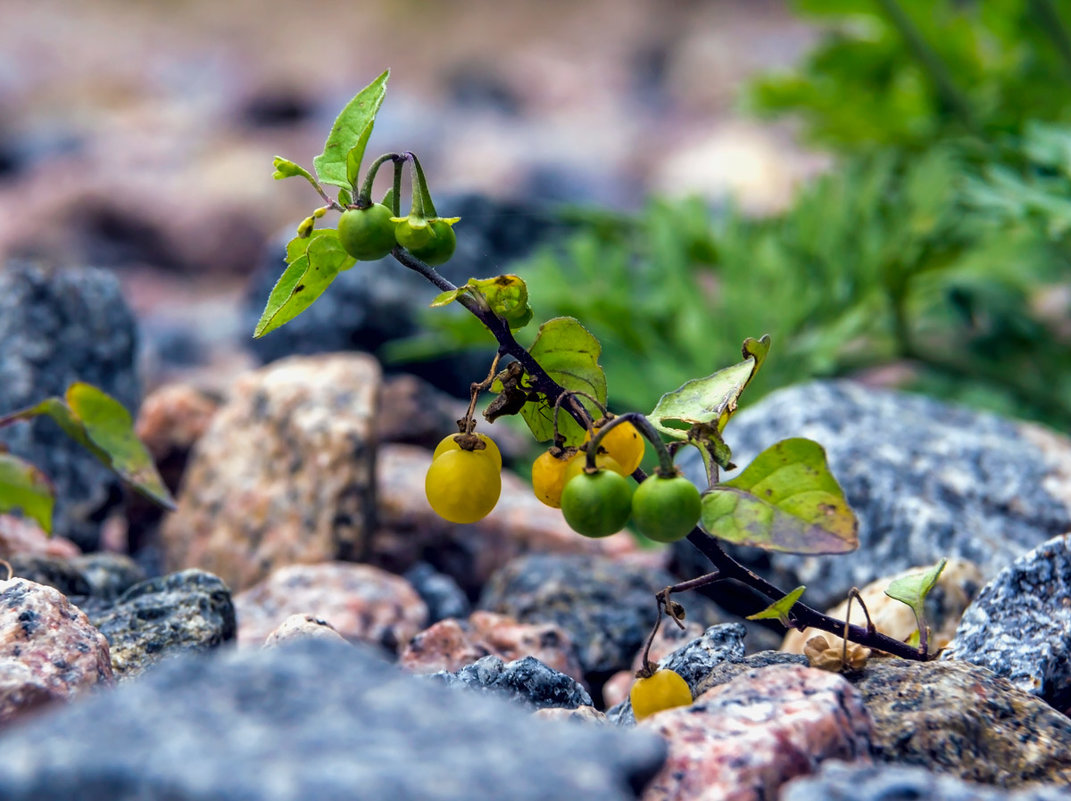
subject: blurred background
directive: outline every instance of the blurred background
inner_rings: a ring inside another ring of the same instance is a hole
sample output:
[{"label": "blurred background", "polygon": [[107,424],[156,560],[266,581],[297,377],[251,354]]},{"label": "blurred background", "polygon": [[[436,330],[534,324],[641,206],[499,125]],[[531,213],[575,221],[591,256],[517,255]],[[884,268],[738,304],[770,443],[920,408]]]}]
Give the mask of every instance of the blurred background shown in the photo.
[{"label": "blurred background", "polygon": [[783,385],[818,376],[842,376],[920,391],[1071,430],[1071,0],[620,0],[430,3],[413,0],[272,2],[4,0],[0,30],[0,262],[21,258],[114,270],[141,323],[143,391],[178,378],[223,387],[238,370],[291,354],[355,347],[375,353],[390,370],[411,371],[454,393],[485,372],[492,340],[463,316],[426,308],[434,291],[392,263],[362,265],[342,275],[315,306],[289,325],[254,343],[250,333],[282,265],[282,243],[320,201],[302,181],[272,182],[271,160],[278,153],[310,168],[335,115],[353,94],[388,66],[393,72],[368,155],[407,148],[422,157],[440,213],[460,216],[458,254],[443,271],[453,280],[515,271],[528,281],[537,322],[559,314],[575,315],[601,339],[613,407],[649,411],[661,393],[737,360],[742,339],[770,332],[775,347],[747,402]]}]

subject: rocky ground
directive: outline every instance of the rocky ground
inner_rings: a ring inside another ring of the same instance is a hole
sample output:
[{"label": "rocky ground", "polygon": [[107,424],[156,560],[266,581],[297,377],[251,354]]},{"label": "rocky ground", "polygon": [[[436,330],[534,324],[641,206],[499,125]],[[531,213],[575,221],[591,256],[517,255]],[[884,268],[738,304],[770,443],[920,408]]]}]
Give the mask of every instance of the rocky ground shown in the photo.
[{"label": "rocky ground", "polygon": [[[421,376],[386,369],[375,353],[390,337],[414,328],[424,289],[391,265],[346,272],[308,314],[252,347],[246,337],[278,270],[277,230],[303,215],[306,204],[270,183],[270,157],[277,150],[309,162],[339,102],[386,63],[395,64],[395,95],[377,135],[421,152],[470,227],[448,272],[463,278],[488,262],[502,267],[555,234],[539,202],[563,197],[629,206],[649,188],[695,188],[717,198],[726,173],[755,209],[768,208],[819,162],[788,146],[786,131],[747,127],[731,109],[730,90],[751,70],[790,62],[813,36],[774,2],[700,3],[468,4],[446,10],[421,4],[182,3],[161,11],[110,0],[90,6],[14,0],[0,32],[0,413],[25,406],[88,379],[136,411],[136,427],[179,502],[167,515],[131,492],[46,421],[3,430],[4,444],[41,467],[57,490],[55,537],[14,516],[0,515],[0,618],[0,797],[7,799],[573,799],[1051,799],[1071,797],[1071,441],[1038,427],[848,382],[819,382],[778,391],[734,418],[729,434],[738,462],[787,435],[818,439],[860,520],[860,549],[847,556],[805,558],[738,551],[739,559],[786,589],[805,583],[810,604],[833,608],[856,585],[881,631],[906,640],[915,618],[881,592],[895,574],[951,559],[925,610],[941,657],[924,663],[872,655],[862,669],[845,673],[812,668],[797,637],[740,618],[755,602],[743,593],[684,594],[685,627],[662,626],[650,655],[685,678],[694,703],[636,721],[628,694],[655,616],[654,590],[707,569],[691,547],[641,549],[629,535],[581,539],[512,471],[525,446],[508,431],[498,437],[507,463],[499,506],[479,524],[450,525],[431,513],[421,486],[434,446],[459,417],[459,399],[434,386],[465,386],[474,368],[462,358],[438,362]],[[408,49],[384,32],[404,24]],[[591,173],[593,151],[608,168]]]}]

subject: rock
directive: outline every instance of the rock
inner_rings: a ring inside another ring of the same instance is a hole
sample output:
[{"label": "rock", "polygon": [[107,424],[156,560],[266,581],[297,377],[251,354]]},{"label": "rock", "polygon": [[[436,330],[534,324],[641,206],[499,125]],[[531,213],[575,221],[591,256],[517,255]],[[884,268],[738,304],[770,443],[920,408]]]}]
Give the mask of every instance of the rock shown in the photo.
[{"label": "rock", "polygon": [[112,681],[108,643],[98,630],[91,625],[85,614],[57,590],[22,578],[13,578],[0,583],[0,727],[27,711],[52,701],[69,699],[82,690]]},{"label": "rock", "polygon": [[538,709],[559,707],[573,709],[592,705],[592,699],[580,682],[549,667],[534,657],[528,656],[506,663],[498,656],[489,655],[453,673],[443,671],[429,674],[429,678],[440,681],[451,687],[459,686],[502,695],[533,709]]},{"label": "rock", "polygon": [[[977,566],[965,560],[953,559],[947,563],[936,585],[927,596],[925,605],[926,623],[930,629],[928,651],[934,654],[950,642],[966,607],[976,595],[983,581],[981,573]],[[879,579],[864,587],[860,592],[871,620],[878,631],[902,642],[907,641],[918,629],[917,623],[910,607],[887,596],[885,592],[892,581],[930,568],[922,565],[896,575]],[[809,627],[803,632],[793,629],[788,632],[781,647],[784,651],[802,654],[807,640],[816,635],[824,636],[831,648],[841,649],[843,641],[841,637]],[[832,617],[844,621],[849,602],[844,601],[826,612]],[[857,602],[852,603],[852,623],[864,623],[865,619]]]},{"label": "rock", "polygon": [[268,635],[292,614],[310,614],[327,622],[348,641],[377,644],[393,655],[425,626],[427,618],[427,607],[412,587],[402,578],[368,565],[344,563],[324,563],[315,565],[295,565],[277,570],[262,582],[238,594],[235,599],[238,621],[238,645],[243,646],[260,646]]},{"label": "rock", "polygon": [[406,801],[558,801],[574,797],[593,801],[632,800],[661,763],[666,749],[658,738],[634,732],[533,720],[529,714],[499,699],[450,690],[408,675],[369,656],[365,649],[323,641],[299,641],[280,648],[251,650],[211,657],[189,657],[164,664],[141,679],[0,735],[0,797],[13,801],[79,797],[80,801],[125,801],[164,797],[186,801],[291,801],[296,798],[337,801],[361,798]]},{"label": "rock", "polygon": [[374,519],[374,436],[380,373],[374,359],[358,354],[291,358],[241,376],[194,449],[175,512],[166,518],[161,536],[168,570],[197,567],[216,573],[236,592],[251,586],[277,568],[289,564],[356,558],[365,550]]},{"label": "rock", "polygon": [[[663,571],[600,557],[569,555],[535,554],[515,559],[492,578],[480,599],[479,607],[511,616],[519,621],[531,623],[552,622],[568,633],[577,648],[577,655],[586,680],[593,688],[601,685],[612,673],[627,668],[648,635],[656,614],[654,593],[673,582],[671,577]],[[690,618],[700,621],[718,617],[718,611],[698,595],[687,604]]]},{"label": "rock", "polygon": [[9,559],[18,554],[32,554],[65,557],[75,556],[81,552],[77,545],[64,537],[56,535],[50,537],[35,521],[24,519],[8,514],[0,514],[0,559]]},{"label": "rock", "polygon": [[429,624],[448,618],[466,618],[471,610],[471,604],[463,591],[453,578],[437,571],[430,564],[421,562],[406,571],[404,577],[415,589],[427,606]]},{"label": "rock", "polygon": [[817,773],[790,781],[783,789],[779,797],[780,801],[892,801],[900,799],[927,799],[931,801],[1065,801],[1068,797],[1066,789],[1038,787],[1017,792],[1012,792],[968,782],[918,767],[880,764],[852,763],[831,760],[822,764]]},{"label": "rock", "polygon": [[[54,270],[24,262],[8,262],[0,271],[0,415],[32,406],[52,396],[62,396],[74,381],[86,381],[113,396],[134,414],[141,396],[136,365],[137,332],[134,316],[122,297],[118,281],[110,273],[95,269]],[[54,533],[72,540],[84,550],[94,550],[99,542],[100,522],[119,499],[120,480],[84,448],[65,434],[51,419],[39,418],[0,429],[0,441],[13,453],[32,462],[46,474],[55,487]]]},{"label": "rock", "polygon": [[597,724],[607,724],[605,714],[591,706],[581,706],[576,708],[552,707],[537,709],[532,713],[534,717],[542,719],[567,721],[582,725]]},{"label": "rock", "polygon": [[414,445],[433,450],[441,439],[448,434],[457,432],[457,420],[465,415],[467,406],[465,402],[438,389],[426,381],[413,375],[403,374],[389,377],[384,382],[380,415],[378,419],[377,434],[380,443],[393,443]]},{"label": "rock", "polygon": [[525,656],[533,656],[545,665],[582,683],[583,677],[572,640],[564,630],[553,624],[523,624],[507,616],[484,611],[476,611],[464,623],[454,619],[442,620],[418,634],[408,643],[400,658],[400,665],[415,673],[453,672],[490,654],[509,662]]},{"label": "rock", "polygon": [[92,607],[89,612],[93,624],[108,638],[112,668],[117,678],[128,679],[137,676],[162,660],[190,651],[201,651],[216,648],[235,639],[236,629],[234,606],[228,588],[218,577],[203,571],[192,569],[140,582],[125,592],[111,605],[99,610]]},{"label": "rock", "polygon": [[427,561],[441,572],[452,577],[469,596],[476,596],[493,573],[503,567],[513,558],[529,552],[601,555],[619,557],[630,555],[652,562],[661,562],[661,552],[639,553],[634,541],[627,534],[596,540],[582,537],[569,528],[559,510],[545,506],[534,497],[530,484],[508,470],[503,471],[501,497],[495,509],[478,523],[464,525],[450,524],[432,511],[424,493],[424,477],[431,462],[431,451],[413,446],[389,445],[379,449],[376,468],[379,526],[372,543],[370,561],[394,572],[403,573],[419,561]]},{"label": "rock", "polygon": [[62,557],[39,554],[26,554],[14,556],[10,561],[14,574],[38,583],[54,587],[85,610],[87,601],[102,602],[112,601],[136,583],[145,580],[144,571],[132,560],[124,555],[107,552]]},{"label": "rock", "polygon": [[[805,584],[810,606],[825,609],[842,600],[849,589],[918,565],[932,565],[942,557],[961,558],[976,563],[988,579],[1027,550],[1071,529],[1071,442],[1039,427],[939,402],[922,396],[870,388],[850,381],[818,381],[778,390],[736,415],[725,431],[736,464],[745,467],[758,452],[784,438],[802,436],[818,441],[827,451],[829,463],[859,519],[859,549],[849,554],[829,556],[769,555],[774,583],[787,588]],[[695,558],[683,544],[674,551],[682,563]],[[682,454],[693,478],[697,460]]]},{"label": "rock", "polygon": [[1071,553],[1071,533],[1049,541],[1016,560],[984,587],[965,613],[952,643],[942,655],[943,659],[956,659],[982,666],[1007,679],[1020,690],[1038,696],[1060,711],[1071,714]]},{"label": "rock", "polygon": [[[287,356],[354,349],[383,357],[386,343],[416,334],[422,327],[421,318],[438,290],[425,279],[389,258],[340,273],[329,288],[309,309],[283,327],[247,344],[263,363]],[[436,197],[436,206],[440,213],[461,217],[456,255],[437,270],[453,283],[464,283],[469,277],[489,275],[488,265],[498,272],[508,272],[508,263],[533,251],[553,229],[549,215],[527,203],[495,200],[477,195]],[[484,379],[494,353],[489,349],[448,354],[431,359],[385,359],[391,370],[411,373],[452,394],[467,399],[470,382]],[[285,239],[279,239],[250,279],[243,310],[244,330],[252,330],[276,281],[284,269]],[[441,314],[467,314],[462,308],[436,310]]]},{"label": "rock", "polygon": [[334,641],[345,642],[345,640],[330,623],[312,615],[304,614],[294,614],[286,618],[265,640],[264,647],[275,647],[297,639],[320,638]]},{"label": "rock", "polygon": [[[806,666],[807,662],[804,657],[767,651],[747,656],[744,640],[748,633],[747,628],[740,623],[726,623],[709,627],[698,637],[656,660],[659,668],[674,670],[686,681],[694,697],[734,679],[745,672],[775,665],[791,665]],[[607,711],[607,717],[611,722],[621,725],[632,725],[636,723],[628,695],[631,681],[622,700]]]},{"label": "rock", "polygon": [[1071,784],[1071,721],[1036,697],[1023,692],[985,668],[958,661],[917,662],[892,658],[870,660],[862,673],[851,677],[865,701],[874,723],[874,757],[881,761],[918,765],[963,779],[1013,789],[1034,782]]},{"label": "rock", "polygon": [[795,665],[779,665],[746,672],[730,682],[707,691],[690,706],[670,709],[653,715],[637,724],[638,729],[656,731],[668,741],[669,755],[663,767],[644,793],[643,799],[732,799],[736,801],[759,801],[778,797],[779,787],[792,778],[813,772],[822,760],[836,758],[868,762],[872,723],[859,693],[839,675]]}]

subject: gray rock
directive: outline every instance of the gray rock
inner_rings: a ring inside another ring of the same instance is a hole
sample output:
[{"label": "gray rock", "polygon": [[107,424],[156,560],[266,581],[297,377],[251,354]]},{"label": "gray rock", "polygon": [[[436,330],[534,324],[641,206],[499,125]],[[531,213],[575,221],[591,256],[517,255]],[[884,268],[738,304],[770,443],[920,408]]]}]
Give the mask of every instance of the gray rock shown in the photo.
[{"label": "gray rock", "polygon": [[146,578],[143,569],[128,557],[108,551],[68,557],[39,554],[16,554],[10,561],[14,574],[55,588],[85,609],[92,605],[113,601],[123,592]]},{"label": "gray rock", "polygon": [[908,801],[912,799],[927,799],[931,801],[1066,801],[1071,795],[1066,789],[1041,787],[1013,792],[968,782],[918,767],[848,763],[833,760],[822,763],[818,773],[794,780],[783,787],[779,797],[780,801]]},{"label": "gray rock", "polygon": [[874,723],[873,753],[876,760],[921,766],[966,780],[1013,789],[1040,782],[1065,786],[1071,784],[1071,721],[1041,700],[1018,689],[985,668],[958,661],[917,662],[898,658],[871,659],[863,672],[846,676],[861,692]]},{"label": "gray rock", "polygon": [[[746,466],[759,451],[787,437],[804,436],[824,446],[832,469],[859,518],[859,549],[850,554],[809,557],[771,553],[769,574],[781,587],[807,585],[807,604],[820,609],[836,604],[852,586],[862,587],[877,577],[936,562],[942,557],[961,557],[978,564],[988,579],[1027,550],[1071,528],[1071,485],[1066,478],[1071,457],[1071,443],[1038,427],[908,394],[870,388],[846,380],[810,383],[779,390],[735,416],[724,433],[737,465]],[[685,542],[674,551],[687,571],[709,569]],[[696,478],[696,459],[686,452],[679,461],[689,465],[690,477]]]},{"label": "gray rock", "polygon": [[[55,270],[23,262],[8,262],[0,271],[0,414],[31,406],[51,396],[62,396],[73,381],[86,381],[113,396],[134,414],[141,398],[135,361],[137,338],[135,318],[122,297],[118,281],[105,271],[94,269]],[[0,441],[14,453],[32,462],[48,476],[55,488],[54,532],[74,540],[84,551],[97,548],[101,519],[120,499],[118,477],[65,434],[52,420],[39,418],[0,429]]]},{"label": "gray rock", "polygon": [[507,663],[497,656],[489,655],[453,673],[443,671],[427,676],[449,685],[483,690],[505,696],[532,709],[559,708],[575,709],[579,707],[592,705],[591,697],[581,684],[574,679],[551,668],[534,657],[529,656]]},{"label": "gray rock", "polygon": [[[749,631],[744,625],[737,623],[727,623],[710,627],[699,637],[682,646],[658,661],[659,668],[673,670],[683,677],[692,691],[693,697],[697,697],[712,687],[729,682],[737,676],[750,670],[777,664],[792,664],[807,665],[807,659],[801,656],[770,651],[747,655],[744,640]],[[607,711],[607,718],[612,722],[625,726],[635,724],[630,699],[626,699]]]},{"label": "gray rock", "polygon": [[453,578],[437,571],[429,563],[421,562],[406,571],[404,577],[415,589],[428,607],[428,625],[447,618],[465,619],[471,613],[471,605],[463,590]]},{"label": "gray rock", "polygon": [[[663,571],[600,557],[536,554],[515,559],[493,576],[485,588],[477,607],[509,615],[521,622],[554,622],[571,635],[586,680],[593,686],[600,685],[613,672],[627,668],[649,633],[656,616],[655,592],[673,583],[672,577]],[[707,623],[718,622],[720,614],[713,605],[699,595],[686,600],[689,618]]]},{"label": "gray rock", "polygon": [[1071,605],[1071,538],[1071,534],[1055,538],[1021,557],[1002,571],[984,588],[965,612],[951,644],[942,654],[942,658],[962,660],[988,668],[1023,691],[1040,697],[1060,711],[1071,710]]},{"label": "gray rock", "polygon": [[163,659],[188,651],[200,651],[217,647],[236,638],[235,612],[228,587],[217,577],[201,570],[191,569],[142,582],[129,589],[110,606],[102,609],[89,608],[91,622],[108,638],[113,671],[117,678],[132,678]]},{"label": "gray rock", "polygon": [[174,801],[290,801],[301,798],[323,801],[498,801],[557,801],[574,798],[598,801],[634,800],[664,760],[665,747],[660,738],[639,733],[539,720],[499,699],[455,692],[403,673],[355,646],[305,639],[279,648],[184,658],[167,663],[138,680],[0,735],[0,796],[9,801],[74,798],[84,801],[127,801],[162,797]]}]

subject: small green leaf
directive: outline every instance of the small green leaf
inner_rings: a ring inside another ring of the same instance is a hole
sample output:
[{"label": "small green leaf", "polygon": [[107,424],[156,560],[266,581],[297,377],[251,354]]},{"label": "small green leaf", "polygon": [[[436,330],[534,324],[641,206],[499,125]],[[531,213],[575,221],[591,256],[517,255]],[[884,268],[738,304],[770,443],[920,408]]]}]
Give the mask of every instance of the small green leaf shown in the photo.
[{"label": "small green leaf", "polygon": [[747,620],[778,619],[785,628],[792,628],[789,612],[805,591],[805,586],[799,586],[781,599],[773,603],[760,612],[746,617]]},{"label": "small green leaf", "polygon": [[314,158],[314,167],[321,182],[349,190],[356,183],[367,142],[371,134],[375,118],[385,96],[386,85],[389,75],[388,69],[357,94],[345,107],[336,119],[325,143],[323,152]]},{"label": "small green leaf", "polygon": [[53,491],[49,481],[40,470],[33,465],[13,455],[6,453],[0,453],[0,512],[21,511],[23,515],[36,521],[43,530],[50,533],[54,503]]},{"label": "small green leaf", "polygon": [[276,156],[273,161],[273,165],[275,169],[272,177],[276,180],[299,176],[306,178],[314,187],[317,185],[314,177],[306,170],[296,163],[284,158],[280,156]]},{"label": "small green leaf", "polygon": [[[541,326],[530,353],[551,378],[567,389],[587,392],[602,403],[606,402],[606,379],[602,368],[598,363],[601,346],[597,339],[572,317],[560,317],[549,320]],[[550,440],[553,436],[553,407],[544,399],[526,402],[521,413],[537,441]],[[568,444],[577,445],[583,440],[584,430],[564,411],[559,414],[560,431]],[[580,397],[580,402],[591,411],[595,410],[591,403]]]},{"label": "small green leaf", "polygon": [[298,316],[314,302],[332,282],[339,272],[353,266],[355,260],[344,251],[335,229],[315,229],[308,238],[295,237],[287,246],[287,268],[275,285],[254,331],[254,338],[262,337]]},{"label": "small green leaf", "polygon": [[726,424],[736,409],[739,397],[763,363],[770,348],[770,335],[765,335],[760,339],[748,338],[743,344],[743,361],[703,378],[690,380],[676,390],[663,395],[654,409],[648,416],[655,428],[673,439],[684,440],[688,438],[688,431],[695,425],[713,425],[718,433],[724,430]]},{"label": "small green leaf", "polygon": [[764,451],[734,479],[716,485],[703,498],[702,524],[711,535],[737,544],[753,546],[768,550],[805,554],[842,553],[853,550],[858,546],[857,521],[827,463],[824,451],[817,443],[802,437],[782,441]]},{"label": "small green leaf", "polygon": [[520,328],[532,320],[532,311],[528,303],[528,291],[524,280],[515,275],[508,274],[484,279],[470,278],[467,283],[454,290],[443,292],[434,299],[430,305],[433,308],[444,306],[454,301],[462,294],[466,293],[482,296],[495,314],[507,321],[512,329]]},{"label": "small green leaf", "polygon": [[913,610],[917,619],[921,621],[924,616],[924,608],[926,596],[935,586],[948,560],[942,558],[939,563],[928,569],[894,580],[884,592],[889,597],[905,604]]},{"label": "small green leaf", "polygon": [[174,500],[158,473],[150,454],[135,434],[131,415],[123,405],[103,391],[87,383],[77,382],[70,385],[66,393],[66,403],[75,421],[82,427],[90,449],[105,464],[136,489],[167,508],[174,508]]}]

